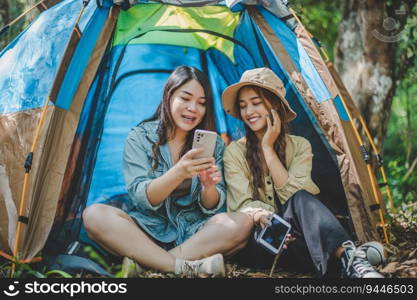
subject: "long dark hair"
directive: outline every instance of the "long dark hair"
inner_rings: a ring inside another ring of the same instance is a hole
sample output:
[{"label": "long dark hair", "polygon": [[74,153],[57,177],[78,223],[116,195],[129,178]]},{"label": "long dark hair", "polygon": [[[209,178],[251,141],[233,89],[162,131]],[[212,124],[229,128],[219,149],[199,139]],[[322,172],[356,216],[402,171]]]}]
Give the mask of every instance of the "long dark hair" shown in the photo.
[{"label": "long dark hair", "polygon": [[[265,171],[262,167],[263,153],[260,147],[260,142],[254,132],[244,122],[246,133],[246,157],[252,176],[252,186],[253,194],[252,196],[254,200],[258,200],[260,196],[258,192],[258,188],[264,189],[264,183]],[[238,93],[238,98],[243,88],[252,88],[255,93],[265,101],[268,101],[271,107],[276,110],[281,121],[281,132],[274,144],[274,149],[278,156],[282,164],[286,167],[286,159],[285,150],[287,145],[286,142],[286,136],[289,132],[288,122],[286,122],[286,111],[282,102],[278,97],[278,96],[266,89],[253,85],[249,85],[241,88]],[[236,107],[240,113],[239,101],[236,101]],[[271,111],[268,114],[272,116]],[[266,105],[264,106],[268,107],[270,106]]]},{"label": "long dark hair", "polygon": [[157,129],[158,141],[152,145],[153,158],[154,162],[151,168],[155,169],[159,166],[160,151],[159,147],[165,144],[174,137],[176,128],[176,126],[171,113],[171,98],[177,89],[191,80],[197,80],[203,88],[206,100],[206,112],[201,122],[187,134],[185,142],[180,152],[180,157],[182,157],[185,153],[191,149],[194,132],[196,129],[215,130],[215,123],[214,119],[212,94],[209,81],[206,75],[201,71],[195,67],[183,66],[179,66],[172,72],[167,81],[164,88],[162,100],[155,113],[151,118],[142,121],[142,123],[155,120],[161,120]]}]

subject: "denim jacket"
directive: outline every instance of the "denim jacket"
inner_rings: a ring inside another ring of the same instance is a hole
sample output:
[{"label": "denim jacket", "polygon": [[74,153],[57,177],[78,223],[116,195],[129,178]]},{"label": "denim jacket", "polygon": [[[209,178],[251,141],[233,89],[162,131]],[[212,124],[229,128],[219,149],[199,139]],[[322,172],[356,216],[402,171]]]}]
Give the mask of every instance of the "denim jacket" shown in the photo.
[{"label": "denim jacket", "polygon": [[[216,186],[219,193],[219,203],[214,209],[206,209],[201,202],[201,184],[197,176],[192,177],[191,194],[175,199],[170,196],[154,207],[148,200],[146,190],[152,180],[161,176],[170,169],[173,165],[168,144],[160,146],[160,151],[162,158],[159,158],[159,166],[153,171],[152,145],[158,140],[157,131],[159,120],[143,123],[132,129],[127,138],[125,145],[123,159],[123,173],[129,197],[133,204],[133,209],[128,213],[140,226],[144,230],[158,241],[165,243],[175,242],[178,246],[190,237],[214,214],[225,211],[226,189],[224,179]],[[225,147],[223,142],[219,136],[217,138],[214,157],[218,168],[223,175],[223,154]]]}]

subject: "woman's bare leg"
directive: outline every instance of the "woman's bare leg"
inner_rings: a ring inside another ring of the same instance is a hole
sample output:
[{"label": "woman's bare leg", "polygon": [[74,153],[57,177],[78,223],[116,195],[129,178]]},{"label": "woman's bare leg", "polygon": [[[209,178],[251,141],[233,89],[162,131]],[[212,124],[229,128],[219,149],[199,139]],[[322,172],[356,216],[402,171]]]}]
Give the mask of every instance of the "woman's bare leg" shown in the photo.
[{"label": "woman's bare leg", "polygon": [[154,243],[133,221],[126,213],[119,209],[108,205],[98,204],[94,204],[85,209],[83,216],[83,220],[89,237],[94,241],[98,243],[111,252],[122,256],[126,256],[133,259],[142,265],[165,272],[175,272],[175,256],[169,253]]},{"label": "woman's bare leg", "polygon": [[169,251],[169,253],[176,257],[191,260],[195,260],[210,256],[216,253],[221,253],[225,255],[229,255],[244,247],[251,232],[252,232],[253,222],[249,216],[243,213],[222,213],[214,216],[194,235],[182,244]]}]

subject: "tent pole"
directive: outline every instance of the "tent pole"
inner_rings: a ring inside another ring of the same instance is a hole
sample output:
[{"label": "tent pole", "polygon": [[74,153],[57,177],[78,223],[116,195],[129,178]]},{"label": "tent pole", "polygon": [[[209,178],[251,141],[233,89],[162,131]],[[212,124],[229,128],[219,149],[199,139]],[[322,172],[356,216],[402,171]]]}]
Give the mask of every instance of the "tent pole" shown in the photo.
[{"label": "tent pole", "polygon": [[[25,165],[26,171],[24,177],[23,190],[21,196],[19,210],[19,215],[17,224],[16,235],[13,253],[15,259],[18,259],[20,241],[22,233],[23,228],[23,224],[28,224],[28,218],[24,216],[26,207],[28,188],[28,182],[30,178],[30,173],[31,165],[33,154],[38,143],[40,132],[45,120],[47,107],[49,102],[49,96],[45,102],[42,111],[41,117],[37,127],[33,143],[32,142],[31,150],[26,161]],[[16,264],[14,262],[12,266],[11,276],[12,278],[15,271]],[[29,165],[27,164],[29,161]]]},{"label": "tent pole", "polygon": [[386,188],[386,190],[390,204],[391,208],[396,215],[397,211],[395,205],[393,201],[391,192],[386,175],[382,159],[376,146],[371,135],[367,126],[362,116],[360,114],[359,119],[361,124],[366,134],[368,140],[374,152],[378,159],[378,166],[381,174],[383,178],[383,183],[382,183]]},{"label": "tent pole", "polygon": [[[379,205],[378,211],[381,224],[383,230],[384,238],[387,244],[389,244],[389,241],[385,222],[380,205],[380,201],[376,186],[375,178],[372,175],[373,171],[371,167],[370,162],[366,161],[368,175],[371,181],[372,189],[376,204]],[[348,115],[351,126],[355,134],[356,138],[359,143],[361,148],[364,148],[363,140],[360,135],[357,129],[352,120],[353,120],[350,112],[342,95],[339,93],[340,98],[345,109]],[[299,25],[304,29],[313,43],[312,39],[312,35],[302,24],[300,20],[292,8],[288,8],[296,20]],[[326,60],[326,62],[330,62],[329,57],[324,49],[320,45],[320,50],[321,50]],[[383,175],[385,183],[387,178]],[[365,123],[363,123],[365,129],[367,128]],[[368,140],[369,138],[372,145],[371,139],[368,135]],[[376,147],[373,148],[375,152]],[[363,121],[362,117],[359,118]],[[375,153],[379,156],[378,152]],[[385,175],[385,172],[382,173]],[[392,200],[390,196],[391,202]]]},{"label": "tent pole", "polygon": [[[30,177],[30,170],[33,157],[33,154],[38,143],[40,132],[43,126],[46,115],[46,111],[50,100],[50,96],[48,96],[44,104],[42,111],[41,117],[37,126],[35,135],[34,140],[32,144],[31,151],[29,154],[25,164],[26,172],[24,178],[23,189],[22,191],[19,209],[19,215],[17,225],[16,236],[13,253],[15,260],[11,267],[10,277],[13,277],[16,269],[16,262],[18,259],[20,248],[20,242],[23,228],[23,224],[28,224],[28,217],[24,216],[24,212],[26,208],[27,197],[28,191],[28,184]],[[70,38],[75,32],[80,38],[81,32],[79,31],[78,24],[80,20],[89,1],[83,1],[83,5],[74,25]],[[65,60],[65,56],[72,54],[72,51],[67,51],[70,44],[69,40],[66,49],[64,53],[67,54],[62,57],[61,62]],[[66,67],[61,63],[59,69]]]}]

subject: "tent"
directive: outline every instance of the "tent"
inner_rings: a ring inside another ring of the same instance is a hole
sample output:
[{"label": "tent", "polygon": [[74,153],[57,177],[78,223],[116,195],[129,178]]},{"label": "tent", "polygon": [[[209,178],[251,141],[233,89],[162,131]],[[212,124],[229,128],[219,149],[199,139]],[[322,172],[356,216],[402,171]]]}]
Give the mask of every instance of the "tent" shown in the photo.
[{"label": "tent", "polygon": [[334,70],[327,66],[307,31],[282,1],[174,1],[117,1],[124,9],[109,0],[95,1],[65,0],[48,2],[54,4],[40,14],[34,22],[0,53],[0,249],[3,253],[16,254],[25,258],[33,258],[43,249],[49,237],[63,231],[76,234],[74,239],[85,239],[80,220],[83,209],[93,203],[108,203],[125,209],[129,207],[122,174],[122,154],[124,141],[130,129],[153,113],[161,98],[162,88],[171,71],[178,65],[191,65],[199,68],[208,74],[213,89],[217,131],[226,140],[240,138],[245,132],[240,121],[226,114],[221,107],[221,93],[225,87],[239,80],[241,74],[247,69],[266,66],[274,70],[283,81],[287,92],[286,97],[298,116],[291,124],[292,133],[306,137],[311,142],[314,154],[312,178],[321,189],[321,201],[331,209],[354,238],[364,241],[379,239],[378,226],[383,225],[383,203],[381,194],[370,166],[369,153],[361,143],[353,121],[358,117],[357,110]]}]

